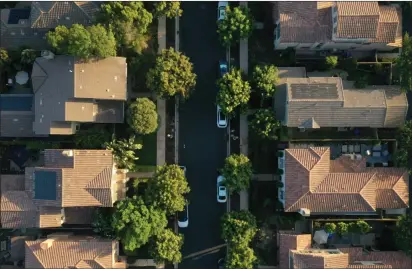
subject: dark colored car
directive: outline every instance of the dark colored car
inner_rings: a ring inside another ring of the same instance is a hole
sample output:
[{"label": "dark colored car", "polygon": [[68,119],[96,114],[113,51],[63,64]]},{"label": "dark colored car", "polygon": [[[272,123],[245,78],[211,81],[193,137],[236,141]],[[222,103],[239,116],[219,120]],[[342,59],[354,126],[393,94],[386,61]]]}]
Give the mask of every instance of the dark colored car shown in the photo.
[{"label": "dark colored car", "polygon": [[227,72],[228,74],[228,65],[226,61],[224,60],[220,60],[219,63],[219,72],[221,77],[223,77]]}]

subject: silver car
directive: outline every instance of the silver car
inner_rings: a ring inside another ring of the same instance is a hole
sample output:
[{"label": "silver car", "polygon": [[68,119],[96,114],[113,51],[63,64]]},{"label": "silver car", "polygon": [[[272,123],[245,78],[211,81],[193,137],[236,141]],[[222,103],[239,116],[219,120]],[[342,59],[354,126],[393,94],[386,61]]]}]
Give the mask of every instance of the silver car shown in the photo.
[{"label": "silver car", "polygon": [[223,113],[220,106],[218,104],[217,107],[217,127],[220,128],[226,128],[228,124],[227,118],[225,114],[223,114]]},{"label": "silver car", "polygon": [[223,185],[224,177],[221,175],[220,174],[217,178],[217,201],[220,203],[225,203],[227,200],[227,190],[225,186]]},{"label": "silver car", "polygon": [[179,212],[178,213],[178,227],[183,228],[184,228],[188,227],[189,221],[189,216],[188,203],[186,200],[186,204],[183,211]]}]

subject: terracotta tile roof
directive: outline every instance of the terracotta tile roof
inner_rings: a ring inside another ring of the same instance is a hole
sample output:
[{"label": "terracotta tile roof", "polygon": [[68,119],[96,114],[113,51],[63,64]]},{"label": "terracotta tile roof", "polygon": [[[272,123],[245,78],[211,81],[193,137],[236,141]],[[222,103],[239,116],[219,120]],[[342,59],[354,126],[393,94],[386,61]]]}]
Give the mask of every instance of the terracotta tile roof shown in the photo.
[{"label": "terracotta tile roof", "polygon": [[31,28],[44,28],[48,29],[57,27],[59,25],[64,25],[68,27],[72,26],[74,24],[91,25],[94,16],[98,11],[98,7],[95,3],[91,2],[82,2],[60,1],[56,1],[40,2],[36,1],[32,3],[31,14]]},{"label": "terracotta tile roof", "polygon": [[338,15],[338,23],[336,36],[339,38],[369,38],[371,39],[376,38],[379,20],[379,7],[377,2],[336,2],[337,9]]},{"label": "terracotta tile roof", "polygon": [[[112,199],[112,182],[114,163],[112,152],[108,150],[45,150],[45,167],[27,167],[25,173],[25,191],[6,192],[2,197],[1,206],[2,209],[1,214],[2,223],[11,228],[24,227],[61,227],[62,208],[71,207],[112,207],[114,201]],[[55,199],[37,199],[35,194],[36,192],[34,176],[36,172],[52,171],[56,173],[56,186],[47,186],[56,189],[56,195]]]},{"label": "terracotta tile roof", "polygon": [[[81,239],[57,239],[50,238],[46,239],[33,241],[26,241],[25,252],[26,252],[25,261],[25,267],[28,268],[126,268],[126,263],[118,263],[116,253],[115,255],[117,241],[106,240],[102,239],[89,239],[85,238]],[[47,246],[47,242],[51,243]]]},{"label": "terracotta tile roof", "polygon": [[328,6],[322,5],[317,5],[317,2],[299,2],[298,6],[296,2],[281,1],[273,5],[273,17],[280,20],[280,34],[281,42],[300,42],[304,43],[323,42],[330,40],[332,31],[331,24],[331,12],[330,7],[324,8]]},{"label": "terracotta tile roof", "polygon": [[379,13],[380,11],[379,21],[376,39],[374,42],[379,42],[390,43],[395,41],[397,33],[398,28],[400,24],[400,20],[398,16],[396,8],[393,6],[385,6],[381,5],[383,6],[379,6]]},{"label": "terracotta tile roof", "polygon": [[[378,251],[364,252],[362,248],[355,247],[351,248],[340,248],[338,249],[341,253],[330,254],[319,249],[311,249],[311,243],[312,239],[310,234],[302,234],[300,235],[292,231],[279,231],[279,249],[280,253],[279,260],[279,269],[289,268],[289,252],[292,256],[293,266],[294,269],[312,268],[321,269],[348,268],[355,269],[376,269],[391,268],[395,269],[412,268],[411,258],[401,251]],[[306,243],[303,248],[299,248],[297,245],[298,238],[304,238]],[[370,262],[378,262],[380,263],[373,264]],[[312,250],[312,253],[307,251]]]},{"label": "terracotta tile roof", "polygon": [[407,208],[409,203],[409,177],[408,173],[405,169],[397,168],[365,168],[365,161],[352,161],[346,156],[342,156],[337,160],[333,161],[333,166],[330,165],[330,152],[328,147],[321,148],[295,149],[287,149],[285,156],[285,212],[295,212],[302,208],[306,208],[314,212],[375,212],[377,208]]}]

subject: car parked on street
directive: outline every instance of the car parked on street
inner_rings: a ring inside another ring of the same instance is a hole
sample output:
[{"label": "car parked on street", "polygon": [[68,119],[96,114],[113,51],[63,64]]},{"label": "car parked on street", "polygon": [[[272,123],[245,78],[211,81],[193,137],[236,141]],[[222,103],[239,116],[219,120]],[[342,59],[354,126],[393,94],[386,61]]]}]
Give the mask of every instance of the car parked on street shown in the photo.
[{"label": "car parked on street", "polygon": [[220,258],[218,261],[218,269],[224,269],[225,261],[225,259],[224,258]]},{"label": "car parked on street", "polygon": [[226,186],[223,185],[224,177],[221,175],[220,174],[217,178],[217,201],[220,203],[225,203],[227,200],[227,191]]},{"label": "car parked on street", "polygon": [[185,178],[186,176],[186,167],[184,166],[179,166],[183,171],[184,173]]},{"label": "car parked on street", "polygon": [[179,212],[178,213],[178,227],[183,228],[184,228],[188,227],[189,221],[189,216],[188,203],[187,200],[183,211]]},{"label": "car parked on street", "polygon": [[224,60],[220,60],[219,63],[219,69],[220,77],[223,77],[227,72],[228,74],[228,65],[226,61]]},{"label": "car parked on street", "polygon": [[220,106],[218,104],[217,107],[217,127],[220,128],[226,128],[228,124],[227,118],[226,115],[224,115],[222,111]]},{"label": "car parked on street", "polygon": [[219,21],[224,19],[226,15],[226,8],[229,4],[229,2],[227,1],[219,1],[218,4],[218,19]]}]

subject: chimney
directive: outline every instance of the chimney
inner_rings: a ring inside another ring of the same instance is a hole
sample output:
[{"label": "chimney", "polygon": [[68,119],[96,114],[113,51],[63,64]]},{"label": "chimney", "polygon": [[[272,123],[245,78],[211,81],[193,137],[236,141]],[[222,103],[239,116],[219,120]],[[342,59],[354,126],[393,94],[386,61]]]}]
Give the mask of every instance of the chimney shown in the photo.
[{"label": "chimney", "polygon": [[41,249],[45,250],[51,247],[55,239],[53,238],[49,238],[47,239],[41,243],[40,244]]}]

